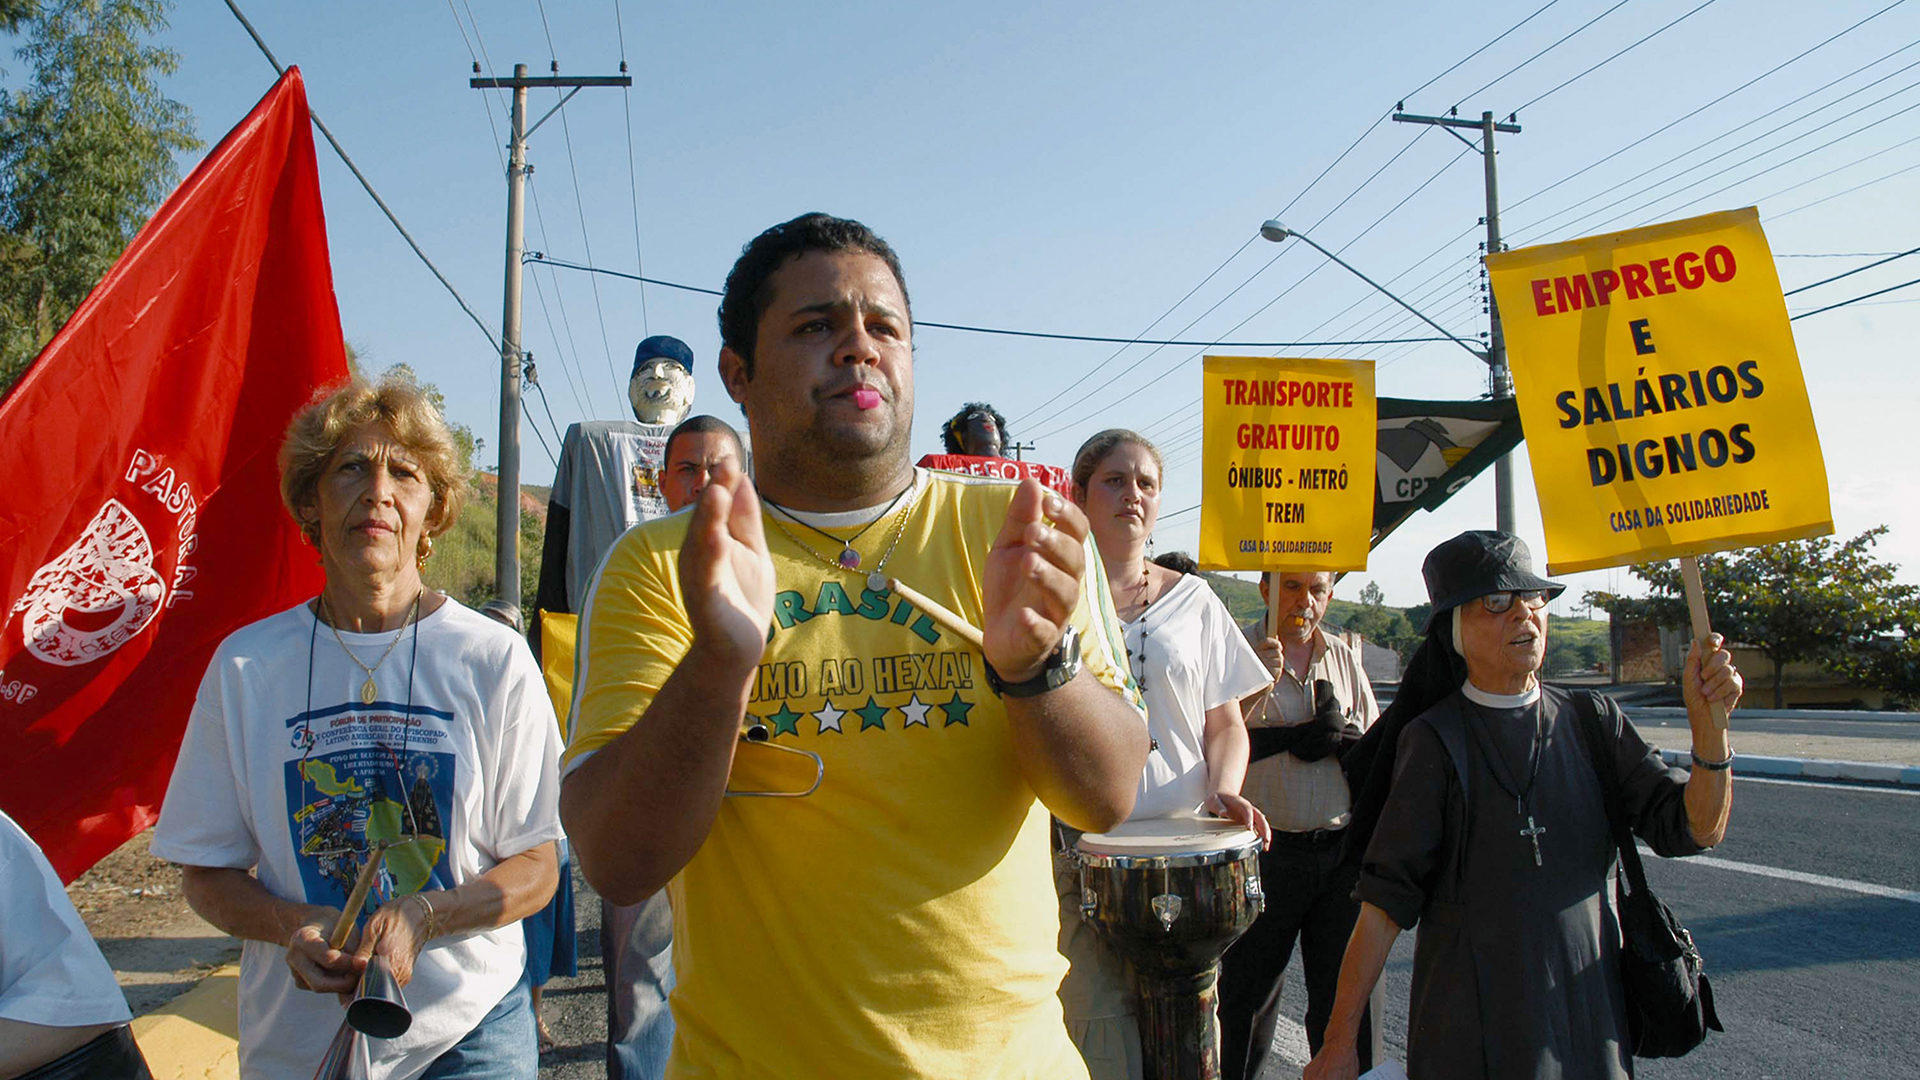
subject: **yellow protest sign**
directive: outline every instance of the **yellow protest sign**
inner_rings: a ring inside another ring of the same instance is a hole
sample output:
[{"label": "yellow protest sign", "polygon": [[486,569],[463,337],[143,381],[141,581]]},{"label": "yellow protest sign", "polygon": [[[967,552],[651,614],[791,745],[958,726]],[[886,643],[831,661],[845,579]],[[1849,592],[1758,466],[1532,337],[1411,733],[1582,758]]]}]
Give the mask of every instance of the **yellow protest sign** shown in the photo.
[{"label": "yellow protest sign", "polygon": [[1203,484],[1198,562],[1206,569],[1351,570],[1365,569],[1373,515],[1377,416],[1373,364],[1368,361],[1207,356],[1203,368]]},{"label": "yellow protest sign", "polygon": [[1485,259],[1502,322],[1545,530],[1550,574],[1585,570],[1815,536],[1832,532],[1827,478],[1775,265],[1754,209],[1746,208],[1612,234],[1507,252]]}]

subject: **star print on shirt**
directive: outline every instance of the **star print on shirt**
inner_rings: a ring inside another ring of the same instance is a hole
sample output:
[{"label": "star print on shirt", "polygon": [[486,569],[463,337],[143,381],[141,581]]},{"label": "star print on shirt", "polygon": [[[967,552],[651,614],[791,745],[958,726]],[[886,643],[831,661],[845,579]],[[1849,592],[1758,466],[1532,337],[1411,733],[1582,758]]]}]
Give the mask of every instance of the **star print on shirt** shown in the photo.
[{"label": "star print on shirt", "polygon": [[939,705],[945,716],[945,722],[943,726],[951,726],[957,723],[963,726],[969,726],[967,716],[970,710],[974,707],[972,703],[964,701],[956,691],[950,702]]},{"label": "star print on shirt", "polygon": [[926,715],[933,706],[920,702],[916,693],[910,697],[909,703],[898,707],[906,718],[904,727],[909,727],[917,725],[930,728]]},{"label": "star print on shirt", "polygon": [[847,712],[834,707],[829,698],[824,703],[823,708],[811,714],[818,722],[819,734],[823,734],[830,730],[836,733],[844,733],[840,721]]},{"label": "star print on shirt", "polygon": [[859,730],[863,732],[871,728],[886,730],[885,717],[890,710],[885,706],[878,705],[874,698],[870,696],[866,704],[860,708],[853,711],[862,718]]},{"label": "star print on shirt", "polygon": [[804,714],[793,711],[787,703],[783,701],[779,710],[770,714],[765,718],[772,723],[772,735],[777,736],[783,734],[798,735],[797,724]]}]

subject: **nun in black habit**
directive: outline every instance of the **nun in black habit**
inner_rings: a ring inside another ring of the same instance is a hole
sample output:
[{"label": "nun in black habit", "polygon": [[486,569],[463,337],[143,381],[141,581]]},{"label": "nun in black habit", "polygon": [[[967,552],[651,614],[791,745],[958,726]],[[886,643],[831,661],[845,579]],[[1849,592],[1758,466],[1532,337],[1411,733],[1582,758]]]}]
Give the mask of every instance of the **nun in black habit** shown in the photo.
[{"label": "nun in black habit", "polygon": [[1662,856],[1693,855],[1721,842],[1731,802],[1728,734],[1710,719],[1709,702],[1734,707],[1743,684],[1717,634],[1689,651],[1683,683],[1696,763],[1691,774],[1668,768],[1609,698],[1540,685],[1546,640],[1546,602],[1565,587],[1534,575],[1526,546],[1510,533],[1467,532],[1437,547],[1422,565],[1434,613],[1394,704],[1357,750],[1368,779],[1356,800],[1354,833],[1371,828],[1356,893],[1363,907],[1345,955],[1332,1017],[1305,1080],[1344,1080],[1357,1074],[1354,1037],[1362,1010],[1399,932],[1419,926],[1410,1001],[1408,1071],[1414,1080],[1465,1078],[1603,1080],[1632,1076],[1632,1061],[1619,973],[1617,924],[1602,897],[1615,857],[1600,780],[1579,734],[1579,710],[1591,709],[1613,745],[1622,803],[1637,835]]}]

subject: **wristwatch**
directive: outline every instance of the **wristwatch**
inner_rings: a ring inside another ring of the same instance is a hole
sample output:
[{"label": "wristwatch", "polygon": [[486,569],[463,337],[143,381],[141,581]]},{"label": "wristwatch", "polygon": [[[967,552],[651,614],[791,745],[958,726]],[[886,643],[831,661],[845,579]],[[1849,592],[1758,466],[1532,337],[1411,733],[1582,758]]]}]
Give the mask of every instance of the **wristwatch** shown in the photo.
[{"label": "wristwatch", "polygon": [[997,696],[1019,698],[1029,698],[1052,691],[1070,682],[1078,673],[1081,667],[1081,656],[1079,634],[1076,628],[1069,624],[1056,647],[1044,662],[1039,672],[1024,681],[1013,683],[1005,682],[990,663],[983,663],[987,684]]}]

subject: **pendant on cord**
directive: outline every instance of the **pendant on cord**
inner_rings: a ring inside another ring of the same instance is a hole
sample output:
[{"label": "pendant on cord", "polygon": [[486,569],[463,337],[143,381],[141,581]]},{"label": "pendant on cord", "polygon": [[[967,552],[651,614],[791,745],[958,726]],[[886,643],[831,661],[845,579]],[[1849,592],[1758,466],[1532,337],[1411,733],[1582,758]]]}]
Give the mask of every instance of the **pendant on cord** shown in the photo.
[{"label": "pendant on cord", "polygon": [[839,565],[848,570],[854,570],[859,566],[861,561],[859,553],[850,546],[844,547],[838,558]]}]

